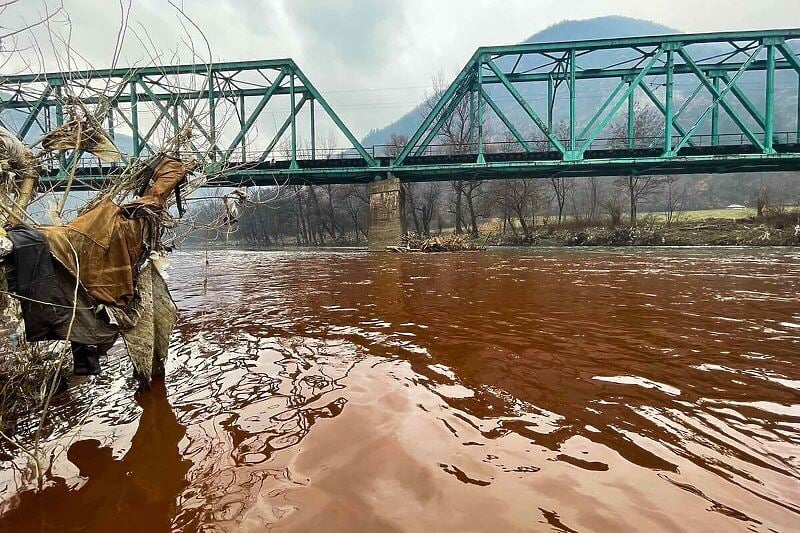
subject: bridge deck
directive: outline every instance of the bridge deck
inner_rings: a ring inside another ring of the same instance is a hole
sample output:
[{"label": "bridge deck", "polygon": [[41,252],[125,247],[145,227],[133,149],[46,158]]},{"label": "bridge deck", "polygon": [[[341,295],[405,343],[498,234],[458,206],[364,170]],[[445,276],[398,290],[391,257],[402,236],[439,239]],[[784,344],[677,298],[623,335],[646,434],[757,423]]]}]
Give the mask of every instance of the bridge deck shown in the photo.
[{"label": "bridge deck", "polygon": [[[256,163],[230,163],[225,179],[212,182],[216,185],[241,185],[264,186],[280,184],[295,185],[353,184],[364,183],[387,177],[390,173],[404,181],[419,182],[462,179],[546,178],[555,176],[574,177],[603,177],[636,174],[688,174],[793,171],[800,170],[800,143],[775,144],[776,155],[765,155],[752,146],[740,145],[685,147],[679,157],[664,159],[660,148],[633,149],[600,149],[587,151],[583,160],[570,162],[562,161],[559,151],[485,153],[485,164],[476,164],[477,154],[431,155],[409,157],[401,167],[392,166],[390,157],[375,157],[378,166],[369,167],[362,158],[344,157],[297,161],[299,168],[291,169],[291,160],[281,160]],[[110,174],[121,172],[121,167],[113,165],[96,166],[83,164],[77,168],[78,190],[100,187]],[[42,183],[42,187],[51,187],[58,178],[58,169],[52,169]]]}]

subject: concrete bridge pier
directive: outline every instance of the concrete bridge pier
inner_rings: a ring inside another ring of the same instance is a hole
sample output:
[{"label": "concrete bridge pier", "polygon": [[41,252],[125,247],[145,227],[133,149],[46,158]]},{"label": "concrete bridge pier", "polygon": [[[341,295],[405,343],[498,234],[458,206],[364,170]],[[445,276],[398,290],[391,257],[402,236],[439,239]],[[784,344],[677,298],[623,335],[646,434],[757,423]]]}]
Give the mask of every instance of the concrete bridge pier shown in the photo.
[{"label": "concrete bridge pier", "polygon": [[369,250],[385,250],[387,246],[402,246],[402,237],[406,234],[405,213],[405,203],[404,192],[400,180],[390,175],[391,177],[370,183],[370,208],[368,242]]}]

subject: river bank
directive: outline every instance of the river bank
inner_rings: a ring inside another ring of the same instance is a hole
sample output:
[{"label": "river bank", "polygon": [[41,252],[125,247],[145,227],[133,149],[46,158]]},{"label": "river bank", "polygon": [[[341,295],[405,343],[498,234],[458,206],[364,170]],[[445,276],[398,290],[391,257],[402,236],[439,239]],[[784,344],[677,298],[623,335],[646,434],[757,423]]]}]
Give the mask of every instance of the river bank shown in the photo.
[{"label": "river bank", "polygon": [[[589,225],[572,223],[540,225],[532,228],[525,234],[519,228],[503,231],[486,226],[477,236],[453,235],[453,229],[446,229],[429,237],[411,234],[406,237],[401,247],[390,247],[393,252],[405,247],[417,250],[438,252],[445,251],[474,250],[492,246],[535,247],[626,246],[800,246],[800,214],[793,212],[779,216],[756,218],[718,218],[675,222],[671,224],[650,220],[643,221],[636,225],[622,225],[612,226],[607,224]],[[276,243],[269,246],[241,240],[230,239],[225,242],[214,241],[206,242],[189,241],[184,245],[184,249],[201,249],[283,250],[365,249],[365,243],[346,240],[305,245]],[[434,246],[424,246],[425,242]]]},{"label": "river bank", "polygon": [[766,220],[742,219],[738,220],[726,219],[712,219],[708,220],[676,223],[670,225],[655,223],[645,223],[634,226],[617,226],[561,227],[552,225],[535,228],[526,235],[519,233],[494,234],[487,242],[493,245],[527,246],[796,246],[800,245],[800,226],[783,221],[773,222]]}]

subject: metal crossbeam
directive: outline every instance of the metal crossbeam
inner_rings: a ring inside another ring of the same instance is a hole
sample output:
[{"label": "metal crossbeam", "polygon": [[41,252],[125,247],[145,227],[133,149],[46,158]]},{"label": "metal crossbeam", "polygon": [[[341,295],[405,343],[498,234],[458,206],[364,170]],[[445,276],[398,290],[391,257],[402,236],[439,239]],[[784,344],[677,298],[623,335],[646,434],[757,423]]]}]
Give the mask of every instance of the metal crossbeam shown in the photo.
[{"label": "metal crossbeam", "polygon": [[[371,153],[365,149],[298,66],[290,59],[186,65],[169,65],[130,69],[89,70],[28,75],[0,76],[0,119],[21,138],[35,130],[34,124],[45,130],[40,119],[62,125],[69,100],[66,95],[77,98],[85,109],[111,125],[119,143],[124,136],[130,137],[130,148],[121,146],[128,161],[141,157],[149,157],[185,127],[191,134],[186,155],[194,155],[209,172],[234,166],[245,168],[270,158],[283,159],[282,141],[291,146],[292,170],[298,170],[307,163],[297,150],[300,145],[311,146],[311,162],[316,161],[317,152],[315,136],[320,119],[328,119],[330,127],[351,145],[338,151],[368,167],[378,165]],[[70,155],[60,158],[65,164],[78,159],[78,174],[108,171],[111,167],[100,167],[90,170],[82,168],[83,158]],[[301,117],[303,104],[318,104],[322,114]],[[11,125],[6,117],[25,117],[22,124]],[[270,130],[276,122],[286,124],[270,135]],[[51,173],[64,175],[64,169],[53,168]],[[300,124],[300,118],[310,119],[310,124]],[[260,143],[272,139],[265,147]]]},{"label": "metal crossbeam", "polygon": [[[17,134],[35,132],[35,125],[64,123],[65,94],[76,94],[88,108],[111,108],[109,127],[132,138],[131,158],[148,155],[158,148],[160,138],[180,128],[179,113],[188,118],[194,137],[193,155],[224,176],[218,184],[298,184],[365,183],[392,175],[408,181],[515,177],[600,176],[658,173],[759,172],[800,170],[800,29],[694,34],[480,47],[436,101],[396,158],[383,156],[383,146],[364,148],[298,66],[290,59],[197,65],[172,65],[134,69],[99,70],[0,77],[0,121],[8,125],[7,110],[25,114]],[[325,117],[350,145],[320,156],[315,137],[319,119]],[[85,165],[85,157],[61,158],[77,163],[76,174],[84,184],[100,183],[116,167]],[[448,139],[448,120],[461,120],[458,131],[469,132],[469,139]],[[657,121],[640,133],[640,113],[650,110]],[[57,181],[64,169],[52,168],[50,179]]]}]

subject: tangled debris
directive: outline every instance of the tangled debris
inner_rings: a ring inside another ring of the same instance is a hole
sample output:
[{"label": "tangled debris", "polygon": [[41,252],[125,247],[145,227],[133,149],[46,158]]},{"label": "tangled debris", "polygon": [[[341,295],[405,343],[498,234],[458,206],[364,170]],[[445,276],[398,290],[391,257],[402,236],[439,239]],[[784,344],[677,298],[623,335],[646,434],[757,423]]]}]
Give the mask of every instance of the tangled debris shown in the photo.
[{"label": "tangled debris", "polygon": [[[37,155],[10,132],[0,128],[0,230],[0,422],[0,429],[9,427],[18,414],[38,405],[47,404],[64,377],[64,355],[71,353],[75,375],[98,375],[101,359],[121,336],[141,386],[147,387],[154,376],[163,375],[172,330],[178,313],[160,269],[169,246],[163,243],[164,233],[176,225],[168,207],[180,203],[180,189],[195,169],[195,163],[165,152],[130,165],[112,184],[85,204],[76,218],[67,224],[44,226],[37,224],[25,211],[35,192],[40,172],[40,158],[51,157],[50,152],[80,149],[94,154],[104,161],[118,161],[121,154],[89,114],[74,114],[71,121],[41,137],[42,151]],[[132,195],[140,196],[132,201],[121,202]]]},{"label": "tangled debris", "polygon": [[481,241],[464,234],[445,234],[427,237],[416,234],[409,234],[404,237],[405,247],[392,247],[389,251],[403,252],[412,251],[428,253],[439,252],[474,251],[485,249],[486,243],[485,239]]},{"label": "tangled debris", "polygon": [[7,223],[22,223],[25,218],[25,209],[32,198],[37,183],[39,171],[39,165],[30,148],[17,139],[15,135],[4,128],[0,126],[0,199],[0,221]]},{"label": "tangled debris", "polygon": [[70,119],[67,123],[48,132],[40,140],[43,149],[51,152],[77,149],[95,155],[103,162],[119,162],[122,158],[121,154],[109,137],[91,114],[86,112],[79,102],[68,99],[66,106]]}]

